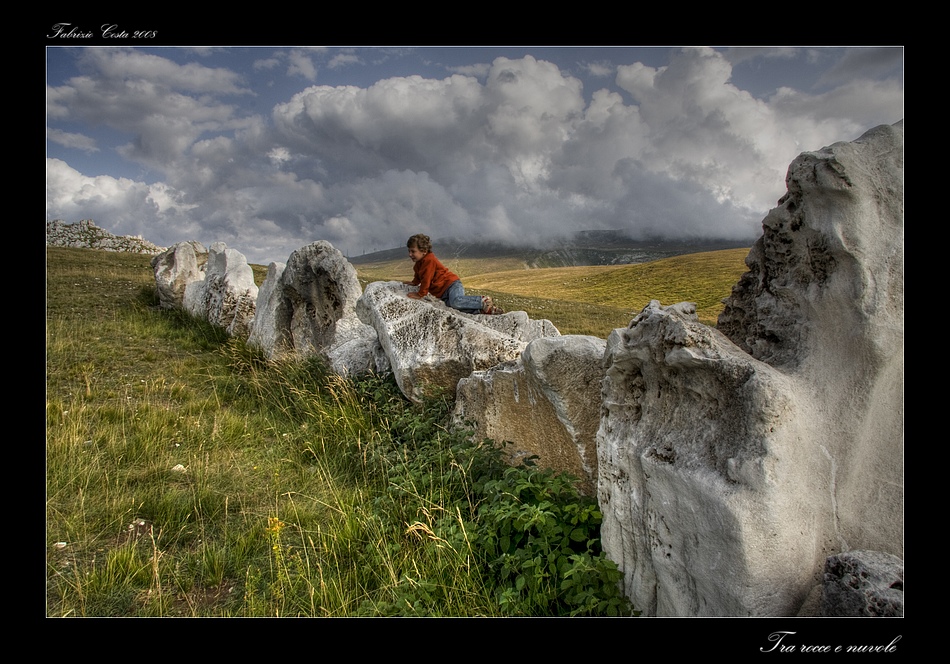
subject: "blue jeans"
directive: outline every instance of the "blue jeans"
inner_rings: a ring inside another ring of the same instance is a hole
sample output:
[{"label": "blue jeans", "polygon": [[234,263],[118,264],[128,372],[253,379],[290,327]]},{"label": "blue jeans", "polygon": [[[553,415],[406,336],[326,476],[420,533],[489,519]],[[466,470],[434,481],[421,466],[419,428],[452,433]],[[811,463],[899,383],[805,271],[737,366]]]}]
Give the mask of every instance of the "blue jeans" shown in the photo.
[{"label": "blue jeans", "polygon": [[481,313],[483,306],[483,300],[481,296],[470,295],[466,296],[461,280],[456,280],[448,288],[441,298],[448,306],[466,313]]}]

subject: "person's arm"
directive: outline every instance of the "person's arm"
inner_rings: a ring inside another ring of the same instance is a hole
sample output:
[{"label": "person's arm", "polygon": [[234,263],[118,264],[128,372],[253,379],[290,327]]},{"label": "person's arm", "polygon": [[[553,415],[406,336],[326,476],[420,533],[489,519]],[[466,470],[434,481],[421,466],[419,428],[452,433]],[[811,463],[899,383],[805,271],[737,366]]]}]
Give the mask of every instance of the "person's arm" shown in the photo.
[{"label": "person's arm", "polygon": [[432,279],[434,277],[436,266],[434,261],[428,259],[429,255],[427,254],[426,258],[423,258],[418,265],[418,269],[415,273],[415,278],[410,285],[418,285],[418,291],[414,293],[411,292],[407,295],[412,299],[420,299],[424,297],[428,294]]},{"label": "person's arm", "polygon": [[416,286],[420,284],[419,276],[414,265],[414,276],[413,280],[409,281],[403,281],[403,285]]}]

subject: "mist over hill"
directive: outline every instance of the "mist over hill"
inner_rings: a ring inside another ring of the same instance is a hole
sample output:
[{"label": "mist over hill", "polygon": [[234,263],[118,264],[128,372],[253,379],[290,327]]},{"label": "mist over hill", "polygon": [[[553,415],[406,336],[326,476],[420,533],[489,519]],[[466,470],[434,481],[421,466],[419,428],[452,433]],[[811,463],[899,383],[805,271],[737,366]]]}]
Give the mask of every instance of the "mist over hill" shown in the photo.
[{"label": "mist over hill", "polygon": [[[623,265],[649,262],[673,256],[726,249],[751,247],[752,240],[746,241],[708,239],[696,240],[632,239],[622,231],[608,230],[578,231],[570,237],[554,237],[544,247],[516,246],[495,241],[474,241],[470,239],[450,238],[433,239],[434,252],[443,260],[518,257],[530,268],[547,268],[595,265]],[[48,246],[80,247],[115,251],[156,254],[166,250],[138,236],[117,236],[99,227],[91,220],[83,220],[72,225],[60,220],[47,221],[46,242]],[[405,246],[347,257],[355,266],[405,259],[407,254]],[[232,248],[242,251],[240,246]]]},{"label": "mist over hill", "polygon": [[[497,242],[486,241],[482,242],[449,238],[433,239],[433,252],[441,258],[448,259],[520,256],[530,268],[568,267],[594,265],[618,265],[642,263],[678,255],[751,246],[752,241],[718,240],[713,239],[693,240],[634,240],[621,231],[605,230],[579,231],[569,238],[557,238],[545,247],[512,246]],[[349,262],[359,265],[406,258],[406,247],[400,247],[356,256],[348,256]]]}]

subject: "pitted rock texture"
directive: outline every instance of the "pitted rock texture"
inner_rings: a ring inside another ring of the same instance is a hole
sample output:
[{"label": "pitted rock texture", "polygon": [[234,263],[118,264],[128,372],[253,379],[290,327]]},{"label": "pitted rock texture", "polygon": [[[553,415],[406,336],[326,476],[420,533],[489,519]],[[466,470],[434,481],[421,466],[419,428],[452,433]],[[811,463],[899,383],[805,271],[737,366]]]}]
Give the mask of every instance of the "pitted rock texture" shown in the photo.
[{"label": "pitted rock texture", "polygon": [[430,390],[447,390],[454,393],[459,381],[473,373],[519,357],[529,341],[545,336],[560,335],[550,321],[529,319],[525,312],[515,312],[498,316],[466,314],[445,306],[441,301],[430,297],[419,301],[407,298],[410,288],[398,282],[375,282],[368,285],[357,304],[357,312],[361,320],[375,329],[401,391],[411,400],[418,400]]},{"label": "pitted rock texture", "polygon": [[689,303],[664,307],[652,302],[624,329],[612,332],[607,344],[602,416],[597,438],[599,461],[598,496],[604,516],[602,536],[606,552],[623,569],[626,595],[649,616],[795,616],[821,581],[825,558],[854,548],[903,556],[903,124],[874,128],[853,143],[840,143],[799,156],[788,169],[788,192],[763,221],[763,234],[746,259],[750,270],[735,287],[715,330],[699,324]]},{"label": "pitted rock texture", "polygon": [[362,293],[354,267],[327,241],[318,241],[294,251],[286,264],[272,263],[259,295],[258,305],[259,311],[250,332],[248,343],[260,347],[270,359],[305,358],[316,355],[325,359],[334,372],[344,375],[357,375],[371,371],[386,371],[386,360],[379,347],[375,330],[358,319],[354,308]]},{"label": "pitted rock texture", "polygon": [[220,242],[211,244],[208,254],[204,279],[187,282],[184,292],[182,305],[185,311],[218,327],[226,329],[231,336],[247,338],[255,313],[258,288],[254,280],[253,272],[244,255]]},{"label": "pitted rock texture", "polygon": [[513,463],[527,456],[536,456],[540,466],[570,473],[580,480],[580,489],[589,495],[593,494],[597,476],[596,434],[600,419],[600,397],[605,341],[596,337],[577,335],[542,337],[529,343],[518,360],[501,364],[487,370],[474,372],[458,384],[454,419],[459,425],[474,424],[476,439],[490,438],[498,443],[506,443],[505,450]]}]

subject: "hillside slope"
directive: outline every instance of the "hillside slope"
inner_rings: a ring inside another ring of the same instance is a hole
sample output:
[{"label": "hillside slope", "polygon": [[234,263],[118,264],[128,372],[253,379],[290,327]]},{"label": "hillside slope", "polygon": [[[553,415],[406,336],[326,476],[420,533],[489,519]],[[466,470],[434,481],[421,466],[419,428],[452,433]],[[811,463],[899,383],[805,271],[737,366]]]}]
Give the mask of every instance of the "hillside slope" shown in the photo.
[{"label": "hillside slope", "polygon": [[[517,257],[445,260],[446,265],[460,276],[468,292],[491,295],[506,310],[525,310],[531,317],[550,319],[563,334],[592,334],[603,338],[613,329],[626,326],[631,318],[654,298],[665,305],[683,301],[695,302],[700,320],[714,326],[723,302],[746,269],[744,262],[749,250],[741,248],[681,255],[642,264],[528,269],[524,261]],[[388,261],[355,265],[362,284],[379,280],[407,280],[412,278],[412,265],[407,257]]]},{"label": "hillside slope", "polygon": [[681,301],[693,301],[701,311],[719,305],[745,270],[744,260],[749,249],[730,249],[721,251],[684,255],[641,264],[614,266],[590,266],[511,271],[473,276],[466,285],[474,288],[541,296],[620,307],[635,307],[655,299],[665,305]]},{"label": "hillside slope", "polygon": [[[474,259],[497,259],[515,262],[529,268],[567,267],[591,265],[623,265],[649,262],[672,256],[746,247],[751,243],[723,240],[679,241],[659,240],[634,240],[618,231],[581,231],[568,238],[552,239],[549,245],[544,247],[520,247],[486,241],[477,242],[447,238],[433,239],[434,252],[443,261],[466,261]],[[406,258],[406,248],[401,247],[348,258],[355,266],[387,263]]]}]

